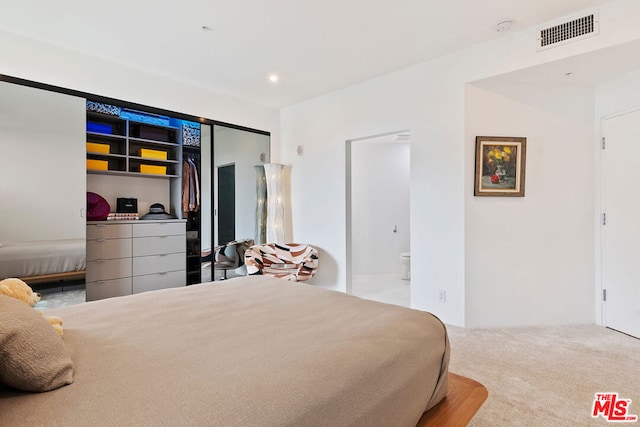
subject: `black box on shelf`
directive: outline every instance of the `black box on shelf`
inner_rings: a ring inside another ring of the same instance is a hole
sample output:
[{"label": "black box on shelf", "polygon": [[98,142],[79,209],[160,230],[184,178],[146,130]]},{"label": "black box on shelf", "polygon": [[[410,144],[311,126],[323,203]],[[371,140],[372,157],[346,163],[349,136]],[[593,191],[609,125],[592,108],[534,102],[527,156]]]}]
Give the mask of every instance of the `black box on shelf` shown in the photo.
[{"label": "black box on shelf", "polygon": [[117,198],[117,206],[116,213],[138,213],[137,202],[137,198]]}]

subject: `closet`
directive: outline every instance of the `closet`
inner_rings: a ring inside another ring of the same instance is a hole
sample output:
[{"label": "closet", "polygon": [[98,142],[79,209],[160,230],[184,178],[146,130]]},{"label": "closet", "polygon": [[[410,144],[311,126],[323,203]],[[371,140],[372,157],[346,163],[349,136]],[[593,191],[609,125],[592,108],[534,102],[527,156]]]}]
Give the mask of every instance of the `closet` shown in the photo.
[{"label": "closet", "polygon": [[[3,176],[14,177],[21,182],[19,189],[8,179],[3,180],[2,228],[0,232],[0,243],[18,235],[30,240],[44,238],[48,231],[53,238],[78,237],[91,241],[87,261],[88,278],[98,286],[109,280],[119,280],[112,290],[105,286],[93,290],[94,299],[153,289],[154,284],[134,286],[135,278],[149,274],[170,275],[173,287],[215,279],[211,270],[214,248],[218,244],[216,214],[218,204],[234,204],[236,237],[252,237],[256,185],[254,167],[269,161],[269,132],[257,130],[16,78],[0,75],[0,104],[3,110],[0,120]],[[118,199],[137,199],[138,218],[150,212],[151,205],[160,204],[171,217],[162,221],[174,224],[170,234],[160,232],[147,236],[138,235],[142,219],[111,219],[97,223],[85,218],[87,191],[99,194],[109,203],[111,213],[117,214]],[[216,155],[221,156],[221,163],[235,164],[235,202],[217,199],[216,175],[218,162],[213,161]],[[158,253],[135,248],[145,238],[169,239],[174,243]],[[98,240],[120,240],[109,244],[129,248],[119,252],[99,250]],[[171,255],[171,261],[161,268],[163,255]],[[167,280],[154,282],[160,287],[167,287]],[[118,265],[117,269],[105,268],[107,264]],[[184,190],[188,194],[186,206],[183,199]],[[13,110],[20,111],[19,116],[13,116]],[[175,244],[178,238],[183,247]],[[190,167],[185,172],[185,161]]]},{"label": "closet", "polygon": [[[200,283],[200,124],[170,115],[87,100],[87,190],[98,194],[107,200],[111,208],[108,220],[87,222],[87,300],[123,295],[157,289]],[[132,200],[137,212],[120,211],[120,200]]]}]

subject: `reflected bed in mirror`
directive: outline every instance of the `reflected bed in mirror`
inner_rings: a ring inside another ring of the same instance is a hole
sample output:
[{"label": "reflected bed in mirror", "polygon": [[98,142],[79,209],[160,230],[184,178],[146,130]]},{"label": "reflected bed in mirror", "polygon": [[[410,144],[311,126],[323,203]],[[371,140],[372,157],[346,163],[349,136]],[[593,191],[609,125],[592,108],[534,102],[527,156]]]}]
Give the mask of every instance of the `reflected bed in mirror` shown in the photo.
[{"label": "reflected bed in mirror", "polygon": [[85,249],[85,239],[60,239],[56,240],[34,241],[27,242],[5,243],[0,248],[0,278],[15,277],[19,278],[31,285],[63,280],[75,280],[84,278],[84,272],[86,264]]}]

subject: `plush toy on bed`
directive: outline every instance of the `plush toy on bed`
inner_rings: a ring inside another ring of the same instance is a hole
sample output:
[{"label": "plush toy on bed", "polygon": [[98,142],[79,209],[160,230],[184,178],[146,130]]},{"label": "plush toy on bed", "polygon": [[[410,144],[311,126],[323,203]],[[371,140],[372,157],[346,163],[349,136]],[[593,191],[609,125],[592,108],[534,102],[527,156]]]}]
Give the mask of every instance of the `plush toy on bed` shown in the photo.
[{"label": "plush toy on bed", "polygon": [[[33,307],[40,301],[40,294],[33,291],[31,287],[22,280],[15,278],[8,278],[0,281],[0,294],[15,298],[24,302]],[[61,337],[63,336],[62,319],[56,316],[46,316],[47,320],[55,330]]]}]

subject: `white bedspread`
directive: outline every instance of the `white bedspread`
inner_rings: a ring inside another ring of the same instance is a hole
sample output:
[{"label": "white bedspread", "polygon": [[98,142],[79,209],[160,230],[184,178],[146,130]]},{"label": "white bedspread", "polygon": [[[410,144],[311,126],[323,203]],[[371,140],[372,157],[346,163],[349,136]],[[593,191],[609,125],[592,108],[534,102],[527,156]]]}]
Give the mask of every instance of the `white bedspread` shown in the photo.
[{"label": "white bedspread", "polygon": [[50,240],[12,243],[4,242],[0,248],[0,279],[11,277],[25,277],[77,271],[84,271],[86,263],[85,239],[65,239],[61,240]]}]

